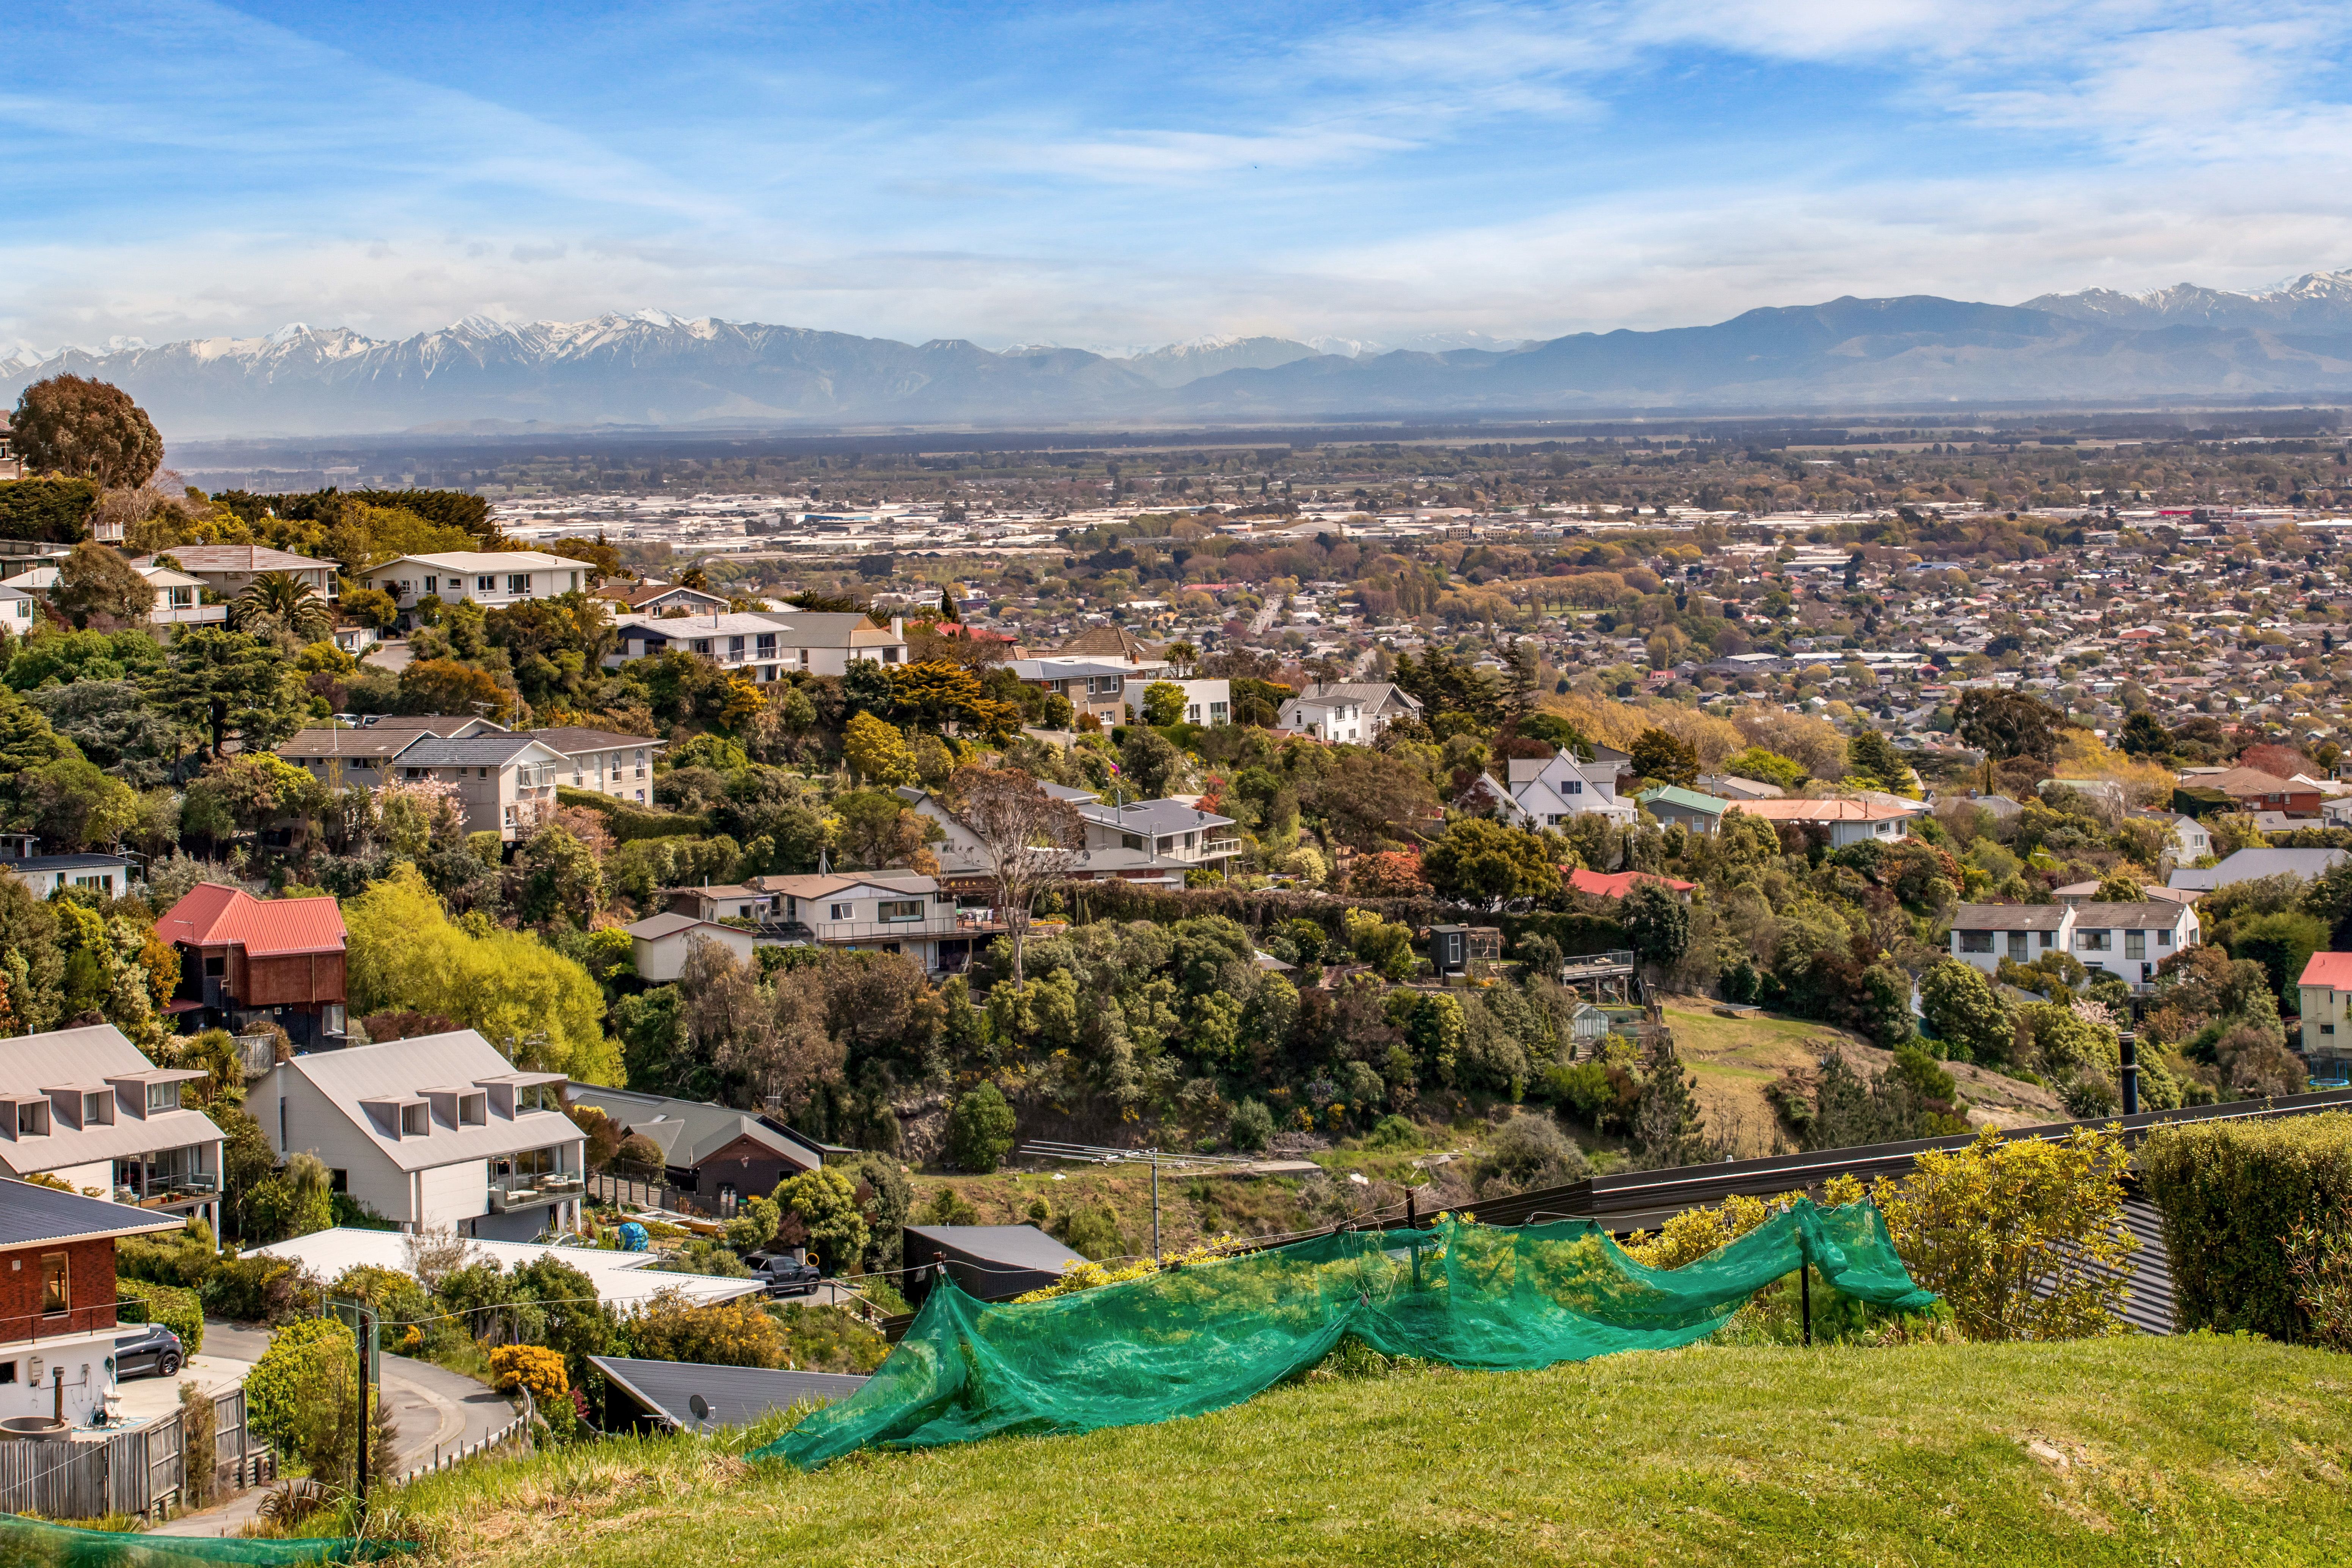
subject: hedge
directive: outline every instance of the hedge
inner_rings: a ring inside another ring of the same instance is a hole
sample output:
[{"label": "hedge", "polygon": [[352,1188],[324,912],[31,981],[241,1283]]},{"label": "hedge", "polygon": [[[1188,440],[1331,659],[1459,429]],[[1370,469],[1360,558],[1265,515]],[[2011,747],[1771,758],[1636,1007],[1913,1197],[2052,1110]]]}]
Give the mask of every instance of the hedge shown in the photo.
[{"label": "hedge", "polygon": [[2252,1121],[2207,1122],[2161,1128],[2153,1133],[2140,1153],[2145,1189],[2161,1213],[2176,1296],[2176,1330],[2253,1331],[2274,1339],[2295,1342],[2308,1336],[2305,1316],[2297,1305],[2281,1240],[2300,1219],[2320,1220],[2352,1193],[2352,1114],[2333,1112]]},{"label": "hedge", "polygon": [[0,483],[0,539],[67,544],[77,543],[90,536],[89,519],[100,500],[100,487],[92,481],[79,479],[37,478]]},{"label": "hedge", "polygon": [[177,1333],[188,1357],[200,1353],[204,1339],[205,1321],[201,1299],[196,1290],[135,1279],[117,1279],[118,1319],[124,1323],[159,1323]]},{"label": "hedge", "polygon": [[587,809],[600,814],[616,842],[675,837],[709,837],[715,833],[708,816],[654,809],[583,788],[559,784],[557,793],[558,805]]}]

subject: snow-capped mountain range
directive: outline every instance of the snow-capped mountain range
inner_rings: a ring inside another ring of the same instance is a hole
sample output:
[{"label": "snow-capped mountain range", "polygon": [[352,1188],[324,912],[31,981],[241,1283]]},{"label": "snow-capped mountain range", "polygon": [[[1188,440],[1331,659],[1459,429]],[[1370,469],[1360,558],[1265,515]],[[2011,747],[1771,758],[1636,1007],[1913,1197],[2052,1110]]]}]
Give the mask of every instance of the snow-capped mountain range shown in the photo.
[{"label": "snow-capped mountain range", "polygon": [[152,346],[135,338],[0,360],[0,400],[39,377],[68,371],[118,383],[145,405],[169,438],[501,428],[983,425],[1039,426],[1103,421],[1243,421],[1428,413],[1528,414],[1691,406],[1738,409],[1917,405],[1924,403],[2319,394],[2352,397],[2352,271],[2308,274],[2271,291],[2235,293],[2185,285],[2137,296],[2097,289],[2003,307],[1917,296],[1754,310],[1716,325],[1517,342],[1463,332],[1391,348],[1360,340],[1219,337],[1115,355],[1045,343],[993,352],[957,338],[920,343],[643,310],[570,322],[509,323],[477,316],[397,341],[297,322],[259,337],[194,339]]}]

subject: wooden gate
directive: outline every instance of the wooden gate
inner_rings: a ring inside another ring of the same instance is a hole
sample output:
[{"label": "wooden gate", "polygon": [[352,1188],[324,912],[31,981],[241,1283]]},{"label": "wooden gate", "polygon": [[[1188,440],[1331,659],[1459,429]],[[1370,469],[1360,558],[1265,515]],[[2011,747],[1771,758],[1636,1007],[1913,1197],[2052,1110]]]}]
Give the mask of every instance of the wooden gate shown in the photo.
[{"label": "wooden gate", "polygon": [[37,1513],[54,1520],[93,1519],[113,1514],[145,1514],[180,1491],[184,1477],[182,1420],[176,1412],[144,1426],[96,1440],[0,1439],[0,1511]]}]

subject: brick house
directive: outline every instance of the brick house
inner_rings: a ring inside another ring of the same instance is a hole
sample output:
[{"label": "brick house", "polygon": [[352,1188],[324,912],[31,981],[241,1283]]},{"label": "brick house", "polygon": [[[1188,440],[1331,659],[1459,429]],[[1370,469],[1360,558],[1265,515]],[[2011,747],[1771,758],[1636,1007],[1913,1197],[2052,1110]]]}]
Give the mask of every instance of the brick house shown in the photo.
[{"label": "brick house", "polygon": [[116,1388],[112,1345],[118,1330],[114,1245],[118,1237],[178,1230],[184,1220],[28,1183],[0,1179],[0,1419],[59,1415],[72,1425],[86,1425]]}]

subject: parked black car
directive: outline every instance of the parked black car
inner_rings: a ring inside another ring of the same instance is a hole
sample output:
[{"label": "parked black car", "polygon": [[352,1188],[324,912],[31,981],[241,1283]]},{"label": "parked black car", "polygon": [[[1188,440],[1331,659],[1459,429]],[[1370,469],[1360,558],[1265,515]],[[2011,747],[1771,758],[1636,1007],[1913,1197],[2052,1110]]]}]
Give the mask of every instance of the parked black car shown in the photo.
[{"label": "parked black car", "polygon": [[755,1254],[746,1258],[746,1262],[765,1283],[768,1295],[814,1295],[822,1279],[822,1271],[815,1264],[796,1260],[789,1256]]},{"label": "parked black car", "polygon": [[114,1354],[118,1380],[141,1375],[173,1376],[186,1361],[183,1342],[174,1331],[160,1324],[142,1325],[138,1332],[115,1339]]}]

